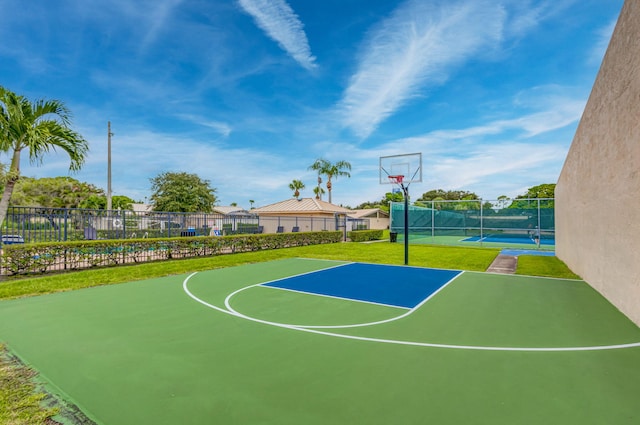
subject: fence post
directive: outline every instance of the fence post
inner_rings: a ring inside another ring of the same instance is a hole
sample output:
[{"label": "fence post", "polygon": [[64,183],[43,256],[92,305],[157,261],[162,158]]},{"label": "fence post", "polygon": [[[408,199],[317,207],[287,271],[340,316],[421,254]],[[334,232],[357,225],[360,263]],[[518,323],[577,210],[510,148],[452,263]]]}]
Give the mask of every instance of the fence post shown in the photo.
[{"label": "fence post", "polygon": [[483,202],[481,198],[480,203],[480,244],[482,247],[483,229],[484,225],[483,220],[484,220],[483,215]]},{"label": "fence post", "polygon": [[121,214],[122,218],[121,217],[122,225],[122,239],[126,239],[126,212],[125,210],[121,210]]},{"label": "fence post", "polygon": [[434,241],[436,236],[436,201],[431,201],[431,237],[432,241]]},{"label": "fence post", "polygon": [[[67,227],[68,225],[68,208],[65,208],[64,211],[64,228],[63,232],[64,236],[63,237],[63,241],[67,241],[68,233]],[[65,262],[65,268],[66,266],[66,260]]]}]

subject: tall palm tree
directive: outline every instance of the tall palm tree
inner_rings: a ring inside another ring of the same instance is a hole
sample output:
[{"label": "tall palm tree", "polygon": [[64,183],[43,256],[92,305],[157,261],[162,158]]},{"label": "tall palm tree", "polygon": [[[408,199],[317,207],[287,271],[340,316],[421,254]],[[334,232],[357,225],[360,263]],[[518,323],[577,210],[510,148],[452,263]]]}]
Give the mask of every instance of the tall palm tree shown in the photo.
[{"label": "tall palm tree", "polygon": [[345,176],[350,177],[350,173],[346,170],[351,170],[351,164],[346,161],[339,161],[335,163],[332,163],[327,160],[320,158],[315,161],[309,168],[309,170],[317,171],[319,176],[324,174],[327,178],[327,182],[326,184],[329,195],[329,203],[332,203],[332,178],[340,176]]},{"label": "tall palm tree", "polygon": [[326,193],[325,192],[324,189],[320,186],[316,186],[313,190],[314,194],[316,195],[316,199],[321,200],[322,194]]},{"label": "tall palm tree", "polygon": [[0,200],[0,223],[4,220],[14,187],[20,176],[20,155],[23,150],[28,150],[31,163],[42,163],[44,154],[56,149],[61,149],[69,155],[71,161],[70,166],[71,171],[78,171],[83,164],[88,151],[88,142],[80,135],[69,128],[71,115],[69,111],[63,103],[57,100],[47,100],[39,99],[34,104],[24,97],[16,94],[0,86],[0,151],[11,153],[11,161],[6,177],[4,191]]},{"label": "tall palm tree", "polygon": [[294,180],[289,184],[289,188],[294,191],[294,197],[298,198],[300,194],[300,190],[301,190],[305,188],[305,184],[300,180]]}]

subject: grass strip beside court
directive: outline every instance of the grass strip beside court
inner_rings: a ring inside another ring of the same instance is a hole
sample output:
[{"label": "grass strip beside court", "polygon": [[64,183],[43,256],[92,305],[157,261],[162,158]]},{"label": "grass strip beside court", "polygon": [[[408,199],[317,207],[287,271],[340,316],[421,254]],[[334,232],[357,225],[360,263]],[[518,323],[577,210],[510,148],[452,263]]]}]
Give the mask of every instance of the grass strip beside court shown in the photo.
[{"label": "grass strip beside court", "polygon": [[14,425],[25,424],[44,424],[47,419],[56,414],[58,410],[54,408],[43,407],[42,402],[46,395],[42,392],[38,392],[34,380],[37,373],[33,370],[25,366],[8,353],[3,345],[0,346],[0,424],[10,424]]}]

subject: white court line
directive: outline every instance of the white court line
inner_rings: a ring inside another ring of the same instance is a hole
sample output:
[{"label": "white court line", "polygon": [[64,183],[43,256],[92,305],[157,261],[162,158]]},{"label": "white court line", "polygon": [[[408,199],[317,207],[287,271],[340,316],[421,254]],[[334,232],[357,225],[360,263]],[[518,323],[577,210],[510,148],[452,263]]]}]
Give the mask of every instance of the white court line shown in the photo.
[{"label": "white court line", "polygon": [[506,347],[484,346],[442,344],[412,341],[408,341],[363,337],[341,334],[302,327],[266,321],[250,317],[237,312],[224,309],[213,305],[202,300],[189,291],[188,286],[188,281],[198,273],[194,272],[187,277],[183,282],[183,289],[187,295],[196,301],[208,307],[220,312],[255,322],[277,327],[293,330],[340,338],[371,342],[401,345],[453,349],[492,351],[535,352],[561,352],[584,351],[597,351],[640,347],[640,342],[624,344],[593,346],[563,347]]}]

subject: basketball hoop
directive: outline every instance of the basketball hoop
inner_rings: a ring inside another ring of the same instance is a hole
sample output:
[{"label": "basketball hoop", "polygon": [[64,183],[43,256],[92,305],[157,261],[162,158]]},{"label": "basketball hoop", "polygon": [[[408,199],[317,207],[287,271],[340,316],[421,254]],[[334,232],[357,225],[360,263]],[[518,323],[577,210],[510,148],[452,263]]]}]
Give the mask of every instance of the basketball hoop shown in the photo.
[{"label": "basketball hoop", "polygon": [[403,183],[404,175],[389,175],[388,177],[391,183],[401,184]]},{"label": "basketball hoop", "polygon": [[[392,193],[402,192],[404,199],[404,217],[403,221],[404,233],[404,264],[408,266],[409,248],[409,185],[414,182],[422,182],[422,153],[412,153],[408,154],[403,154],[387,156],[383,156],[379,158],[379,184],[393,184],[398,185],[399,189],[394,188]],[[394,214],[390,214],[390,231],[397,234],[394,230],[394,222],[393,220]]]}]

